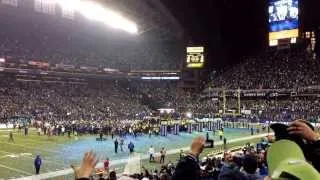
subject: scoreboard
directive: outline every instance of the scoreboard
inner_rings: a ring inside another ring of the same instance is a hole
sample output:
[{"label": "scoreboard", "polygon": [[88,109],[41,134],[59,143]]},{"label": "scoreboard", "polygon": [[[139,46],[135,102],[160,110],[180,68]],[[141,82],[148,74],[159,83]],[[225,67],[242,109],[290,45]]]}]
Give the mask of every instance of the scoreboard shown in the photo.
[{"label": "scoreboard", "polygon": [[187,47],[186,49],[187,53],[186,64],[187,68],[202,68],[204,65],[204,47]]},{"label": "scoreboard", "polygon": [[282,39],[291,39],[291,43],[295,42],[295,40],[299,35],[299,0],[269,0],[268,12],[269,14],[269,44],[270,46],[274,46],[278,45],[278,41]]}]

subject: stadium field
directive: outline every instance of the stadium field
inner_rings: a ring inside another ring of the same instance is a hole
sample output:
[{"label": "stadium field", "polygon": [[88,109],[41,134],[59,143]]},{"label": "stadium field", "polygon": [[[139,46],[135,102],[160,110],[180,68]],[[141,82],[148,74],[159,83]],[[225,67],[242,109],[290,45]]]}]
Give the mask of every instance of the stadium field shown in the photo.
[{"label": "stadium field", "polygon": [[[178,158],[180,149],[187,148],[194,137],[201,135],[205,136],[206,132],[195,132],[191,134],[183,133],[179,135],[168,135],[167,137],[153,136],[150,139],[147,135],[135,138],[129,137],[125,138],[124,152],[119,151],[116,155],[114,151],[114,143],[109,136],[106,141],[100,142],[95,140],[96,137],[90,136],[71,137],[63,136],[58,137],[54,136],[50,137],[37,135],[35,130],[32,128],[27,136],[14,130],[13,136],[15,142],[8,142],[8,135],[11,130],[0,130],[0,179],[11,179],[29,176],[34,174],[33,160],[37,154],[41,155],[43,163],[41,170],[41,174],[47,174],[51,172],[61,172],[63,175],[70,174],[70,164],[79,165],[85,151],[93,150],[97,155],[101,162],[108,157],[111,161],[111,169],[115,169],[119,173],[123,172],[128,160],[129,154],[127,149],[127,145],[131,140],[135,145],[135,152],[141,156],[141,165],[151,169],[160,167],[159,163],[149,163],[147,159],[148,157],[148,148],[152,145],[158,153],[161,147],[166,147],[168,155],[166,161],[176,162]],[[225,128],[225,136],[229,141],[239,138],[250,137],[250,130],[246,129],[233,129]],[[249,140],[240,140],[235,142],[230,143],[228,147],[246,143]],[[217,146],[213,149],[205,149],[204,155],[212,152],[222,147]],[[221,144],[218,139],[218,136],[214,136],[215,144]],[[71,175],[61,177],[64,179],[72,179]],[[260,138],[250,139],[250,142],[253,142]],[[102,162],[97,165],[102,167]],[[214,137],[211,133],[209,137]],[[55,177],[51,173],[49,176]]]}]

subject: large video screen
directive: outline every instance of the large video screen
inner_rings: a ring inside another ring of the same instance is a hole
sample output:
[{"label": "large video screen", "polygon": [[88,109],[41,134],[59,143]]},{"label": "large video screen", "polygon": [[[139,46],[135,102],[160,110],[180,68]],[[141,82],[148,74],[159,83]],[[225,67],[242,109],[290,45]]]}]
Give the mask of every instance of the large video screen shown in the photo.
[{"label": "large video screen", "polygon": [[299,25],[299,0],[270,0],[269,3],[269,32],[276,32],[288,30],[298,29]]}]

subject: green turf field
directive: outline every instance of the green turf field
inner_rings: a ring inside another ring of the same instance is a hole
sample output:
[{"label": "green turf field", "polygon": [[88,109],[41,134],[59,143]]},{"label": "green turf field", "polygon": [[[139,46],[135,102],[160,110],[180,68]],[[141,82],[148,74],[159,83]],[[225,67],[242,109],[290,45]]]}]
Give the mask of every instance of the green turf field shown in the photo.
[{"label": "green turf field", "polygon": [[[9,130],[0,130],[0,179],[9,179],[30,176],[34,174],[33,162],[36,155],[40,154],[42,158],[43,164],[41,168],[41,174],[50,172],[54,172],[70,168],[70,164],[78,165],[84,152],[91,149],[100,153],[108,150],[107,154],[111,154],[113,145],[113,141],[109,141],[105,145],[95,141],[94,137],[86,136],[69,138],[65,136],[56,137],[38,136],[35,130],[31,129],[28,136],[26,137],[21,133],[14,131],[14,143],[8,141]],[[145,147],[141,148],[139,153],[143,154],[145,150],[149,147],[149,143],[153,142],[157,144],[168,144],[167,148],[180,148],[189,146],[192,138],[200,134],[196,132],[192,134],[179,135],[180,137],[175,136],[163,137],[154,137],[150,139],[147,137],[142,137],[136,141],[138,147],[145,143]],[[230,139],[240,137],[250,136],[249,130],[241,130],[228,129],[226,135]],[[142,158],[140,165],[150,169],[160,168],[161,165],[157,163],[149,163],[147,159]],[[123,172],[126,163],[118,163],[110,167],[115,170],[120,173]],[[121,160],[127,158],[127,153],[123,154],[109,156],[113,161]],[[179,154],[171,154],[167,156],[166,162],[170,161],[174,163],[178,160]],[[222,148],[217,146],[213,149],[205,149],[202,156]],[[230,147],[245,144],[248,140],[234,143],[227,145]],[[73,179],[72,175],[61,176],[59,179]],[[251,143],[258,140],[261,138],[250,140]],[[104,159],[100,155],[99,159]]]},{"label": "green turf field", "polygon": [[40,153],[43,158],[43,166],[41,172],[48,172],[55,171],[61,169],[68,168],[61,160],[53,158],[52,154],[59,152],[59,147],[63,145],[72,141],[66,137],[52,137],[48,138],[47,136],[37,136],[35,131],[31,130],[27,138],[21,133],[14,132],[14,137],[15,143],[8,142],[8,136],[9,132],[2,130],[0,132],[0,160],[0,179],[2,178],[7,179],[33,175],[34,171],[33,166],[33,162],[36,155]]}]

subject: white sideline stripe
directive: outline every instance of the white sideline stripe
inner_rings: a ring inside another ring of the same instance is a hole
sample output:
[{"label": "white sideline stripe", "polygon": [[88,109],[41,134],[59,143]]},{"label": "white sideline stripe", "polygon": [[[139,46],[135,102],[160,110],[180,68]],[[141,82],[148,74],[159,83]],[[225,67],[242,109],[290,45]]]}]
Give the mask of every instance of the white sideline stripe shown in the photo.
[{"label": "white sideline stripe", "polygon": [[[63,170],[52,172],[46,173],[35,176],[32,176],[20,178],[14,179],[17,180],[40,180],[44,179],[53,178],[66,175],[72,174],[73,172],[72,168],[68,168]],[[264,133],[266,134],[262,134],[244,137],[242,138],[238,138],[227,141],[229,143],[243,141],[258,138],[265,137],[269,135],[273,135],[273,133]],[[128,161],[128,159],[121,159],[117,160],[111,161],[110,166],[112,166],[127,163]],[[185,150],[189,150],[190,147],[186,147],[182,148],[174,149],[167,151],[167,154],[174,154],[179,153],[181,149]],[[143,155],[142,157],[141,155],[141,160],[149,158],[148,155]],[[220,141],[216,143],[214,144],[216,145],[222,145],[223,143],[224,142]]]},{"label": "white sideline stripe", "polygon": [[[57,165],[61,165],[61,163],[59,163],[45,159],[42,159],[43,162],[46,162]],[[0,150],[0,152],[8,154],[21,154],[19,153],[11,153],[6,151]],[[31,156],[21,156],[21,157],[25,158],[34,159],[32,156],[33,155],[31,152]],[[0,157],[0,159],[8,157],[9,156],[2,156],[4,157]]]},{"label": "white sideline stripe", "polygon": [[[17,131],[13,131],[11,129],[9,130],[0,130],[0,134],[2,132],[8,132],[12,131],[15,136],[16,135],[18,135],[13,137],[48,137],[48,136],[43,134],[40,136],[36,134],[30,133],[26,136],[24,136],[24,132],[18,133]],[[38,140],[31,139],[29,138],[27,138],[23,140],[26,140],[38,142]],[[66,144],[58,143],[55,142],[56,145],[64,146]],[[51,143],[53,142],[48,142],[44,140],[40,142],[47,143]],[[55,136],[58,137],[64,137],[62,136]],[[8,138],[9,136],[8,134],[4,134],[7,135]],[[36,130],[35,131],[34,129],[35,133],[37,133]],[[53,137],[55,137],[54,135]],[[67,137],[66,135],[65,137]]]},{"label": "white sideline stripe", "polygon": [[45,179],[52,178],[65,175],[71,174],[73,173],[73,169],[69,168],[70,169],[66,169],[59,171],[51,172],[43,174],[29,176],[27,177],[18,178],[15,180],[41,180]]},{"label": "white sideline stripe", "polygon": [[140,153],[135,153],[129,156],[127,165],[125,166],[123,174],[130,175],[135,174],[139,174],[141,171],[141,157]]},{"label": "white sideline stripe", "polygon": [[[46,144],[50,144],[54,143],[55,145],[64,146],[64,144],[62,144],[54,142],[49,142],[44,140],[40,140],[41,143]],[[26,138],[23,139],[23,141],[30,141],[30,142],[26,144],[31,144],[33,142],[39,143],[39,140],[37,140],[31,139],[26,137]],[[21,137],[22,139],[22,136],[14,136],[14,138],[18,137],[19,139]],[[6,138],[10,137],[8,135],[7,134]],[[30,136],[32,135],[27,135]],[[42,136],[44,136],[43,134]]]},{"label": "white sideline stripe", "polygon": [[[20,144],[19,143],[21,142],[17,142],[15,138],[15,142],[13,143],[11,143],[9,144],[23,146],[23,147],[34,148],[31,146],[38,146],[40,145],[31,142],[27,142],[24,140],[29,140],[27,139],[23,140],[24,142],[24,145]],[[57,153],[59,151],[50,150],[45,148],[41,148],[42,151],[55,152]],[[8,143],[4,141],[3,141],[2,143]],[[52,144],[56,145],[55,143],[51,143],[52,146]],[[45,144],[50,144],[48,143],[42,143]],[[8,138],[7,136],[6,138]]]},{"label": "white sideline stripe", "polygon": [[51,152],[55,153],[59,153],[59,151],[50,150],[46,149],[37,148],[35,147],[25,146],[20,144],[10,143],[4,142],[0,142],[1,145],[1,143],[10,145],[23,147],[26,148],[34,149],[40,151],[50,152],[53,153]]},{"label": "white sideline stripe", "polygon": [[2,164],[0,164],[0,167],[4,167],[3,168],[18,172],[22,173],[26,175],[31,175],[31,173],[25,171],[10,167],[6,166]]}]

